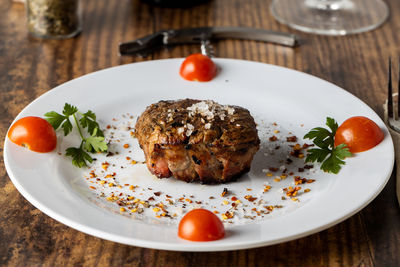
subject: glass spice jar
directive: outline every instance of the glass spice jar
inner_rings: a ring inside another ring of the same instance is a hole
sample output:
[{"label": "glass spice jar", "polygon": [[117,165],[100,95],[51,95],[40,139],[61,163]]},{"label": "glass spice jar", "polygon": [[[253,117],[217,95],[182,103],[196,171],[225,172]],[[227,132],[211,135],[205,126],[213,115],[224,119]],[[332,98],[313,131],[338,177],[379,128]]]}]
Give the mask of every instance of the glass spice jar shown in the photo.
[{"label": "glass spice jar", "polygon": [[79,0],[26,0],[27,20],[29,33],[37,37],[56,39],[64,39],[73,37],[81,32],[81,23],[80,4]]}]

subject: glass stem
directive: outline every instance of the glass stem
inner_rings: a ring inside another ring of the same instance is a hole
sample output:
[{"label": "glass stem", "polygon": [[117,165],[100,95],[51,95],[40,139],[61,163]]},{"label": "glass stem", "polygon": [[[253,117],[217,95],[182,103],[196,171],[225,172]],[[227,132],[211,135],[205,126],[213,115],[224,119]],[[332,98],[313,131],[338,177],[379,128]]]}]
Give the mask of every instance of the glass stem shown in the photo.
[{"label": "glass stem", "polygon": [[348,8],[352,6],[351,0],[305,0],[305,5],[311,8],[329,11],[331,11]]}]

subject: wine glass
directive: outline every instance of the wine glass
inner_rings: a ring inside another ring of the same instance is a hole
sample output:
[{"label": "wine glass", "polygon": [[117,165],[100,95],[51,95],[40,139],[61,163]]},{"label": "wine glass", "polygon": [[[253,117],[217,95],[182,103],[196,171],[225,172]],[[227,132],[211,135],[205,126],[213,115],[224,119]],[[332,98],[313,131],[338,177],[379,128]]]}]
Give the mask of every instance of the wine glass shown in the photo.
[{"label": "wine glass", "polygon": [[381,0],[273,0],[270,9],[273,16],[280,22],[300,31],[328,35],[343,35],[368,31],[376,28],[382,24],[389,17],[389,10],[386,4]]}]

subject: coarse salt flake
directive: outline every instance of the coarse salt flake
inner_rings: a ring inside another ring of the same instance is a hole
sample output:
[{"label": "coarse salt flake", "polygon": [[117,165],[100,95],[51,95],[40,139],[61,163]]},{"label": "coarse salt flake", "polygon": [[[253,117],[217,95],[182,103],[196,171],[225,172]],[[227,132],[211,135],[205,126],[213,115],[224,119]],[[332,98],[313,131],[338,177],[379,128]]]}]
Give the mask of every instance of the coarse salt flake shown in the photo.
[{"label": "coarse salt flake", "polygon": [[187,126],[186,136],[189,136],[193,133],[194,127],[192,124],[188,123]]},{"label": "coarse salt flake", "polygon": [[180,127],[177,129],[177,133],[180,134],[182,134],[185,130],[185,128],[184,127]]}]

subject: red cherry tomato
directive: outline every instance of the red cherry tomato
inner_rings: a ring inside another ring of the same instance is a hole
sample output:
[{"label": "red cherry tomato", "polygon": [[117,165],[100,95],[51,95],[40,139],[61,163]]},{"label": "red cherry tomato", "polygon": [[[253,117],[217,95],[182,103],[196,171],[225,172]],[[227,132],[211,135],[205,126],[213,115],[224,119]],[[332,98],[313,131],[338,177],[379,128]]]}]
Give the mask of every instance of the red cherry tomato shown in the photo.
[{"label": "red cherry tomato", "polygon": [[193,54],[187,57],[183,62],[180,68],[180,75],[185,79],[191,81],[198,81],[202,82],[209,81],[214,78],[217,72],[217,68],[215,64],[209,57],[199,53]]},{"label": "red cherry tomato", "polygon": [[9,130],[7,135],[10,140],[14,143],[18,145],[26,147],[31,150],[37,152],[49,152],[55,149],[57,143],[57,139],[55,131],[51,124],[44,119],[39,117],[29,116],[20,119],[13,124]]},{"label": "red cherry tomato", "polygon": [[225,234],[225,230],[223,225],[221,221],[215,214],[208,210],[204,209],[194,209],[187,213],[181,220],[179,224],[178,232],[178,236],[184,239],[192,241],[210,241],[217,240],[223,238]]},{"label": "red cherry tomato", "polygon": [[336,131],[334,143],[336,146],[343,143],[347,144],[350,152],[355,153],[361,152],[370,149],[380,143],[384,139],[384,134],[378,125],[374,122],[368,118],[361,116],[355,116],[357,117],[352,117],[343,122]]}]

